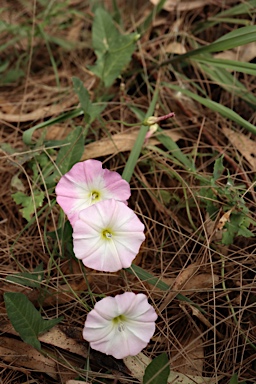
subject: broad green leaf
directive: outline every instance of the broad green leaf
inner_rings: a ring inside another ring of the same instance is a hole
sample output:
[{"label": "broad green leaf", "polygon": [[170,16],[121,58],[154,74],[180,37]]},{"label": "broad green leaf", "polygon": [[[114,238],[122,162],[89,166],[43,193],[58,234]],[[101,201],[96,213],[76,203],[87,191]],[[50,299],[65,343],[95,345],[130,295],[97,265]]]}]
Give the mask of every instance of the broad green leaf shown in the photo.
[{"label": "broad green leaf", "polygon": [[42,207],[45,195],[43,191],[35,190],[33,192],[33,196],[29,196],[24,193],[20,191],[17,192],[11,195],[14,200],[16,204],[21,204],[22,208],[20,210],[21,213],[24,218],[28,221],[31,219],[37,208]]},{"label": "broad green leaf", "polygon": [[143,379],[143,384],[167,384],[170,371],[170,369],[168,357],[166,353],[162,353],[162,354],[158,356],[147,366]]},{"label": "broad green leaf", "polygon": [[97,58],[95,66],[89,68],[95,74],[103,81],[105,86],[109,87],[120,74],[124,67],[130,62],[131,56],[135,48],[135,43],[138,37],[135,33],[128,35],[121,34],[117,28],[116,28],[112,18],[106,11],[101,8],[96,9],[92,30],[92,42]]},{"label": "broad green leaf", "polygon": [[77,93],[80,103],[82,109],[84,113],[84,116],[87,122],[89,119],[89,111],[91,107],[90,97],[88,92],[86,88],[84,87],[83,83],[79,78],[73,77],[72,79],[75,92]]},{"label": "broad green leaf", "polygon": [[14,275],[10,275],[6,277],[6,280],[9,281],[25,286],[31,287],[34,288],[40,288],[41,282],[43,280],[44,276],[43,267],[43,263],[40,263],[31,273],[27,272],[18,273]]},{"label": "broad green leaf", "polygon": [[55,319],[51,320],[44,320],[41,316],[39,312],[28,299],[27,296],[21,293],[8,292],[4,294],[4,299],[7,312],[9,318],[14,328],[19,334],[23,341],[30,345],[39,350],[41,349],[41,345],[38,339],[38,335],[48,330],[54,326],[62,320],[62,318]]},{"label": "broad green leaf", "polygon": [[229,382],[229,384],[239,384],[238,379],[238,375],[235,373],[232,377]]},{"label": "broad green leaf", "polygon": [[82,127],[75,127],[73,130],[67,137],[63,143],[68,143],[68,145],[62,147],[59,152],[56,161],[56,163],[62,174],[64,174],[68,172],[72,167],[72,166],[80,160],[84,150],[84,136],[82,132]]},{"label": "broad green leaf", "polygon": [[83,82],[78,78],[74,77],[72,78],[75,91],[78,95],[82,110],[83,110],[85,119],[87,123],[92,123],[95,119],[95,118],[99,116],[102,111],[104,110],[105,106],[104,104],[102,105],[95,104],[90,101],[90,97],[88,92],[86,88],[84,87]]},{"label": "broad green leaf", "polygon": [[212,110],[219,113],[226,118],[231,120],[235,122],[249,131],[255,134],[256,134],[256,128],[255,126],[244,119],[239,115],[235,112],[225,106],[206,98],[204,98],[190,91],[179,86],[167,83],[163,83],[163,85],[176,91],[184,94]]}]

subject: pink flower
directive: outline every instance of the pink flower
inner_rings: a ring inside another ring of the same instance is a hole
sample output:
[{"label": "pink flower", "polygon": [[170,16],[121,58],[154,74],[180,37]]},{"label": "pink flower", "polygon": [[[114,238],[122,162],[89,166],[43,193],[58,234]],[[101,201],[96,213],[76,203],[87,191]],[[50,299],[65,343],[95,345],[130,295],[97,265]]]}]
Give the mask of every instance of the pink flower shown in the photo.
[{"label": "pink flower", "polygon": [[130,185],[116,172],[107,170],[102,168],[102,162],[95,160],[86,160],[86,161],[75,164],[70,171],[61,177],[56,187],[57,201],[67,215],[72,225],[73,226],[78,217],[80,211],[94,204],[107,199],[113,199],[121,201],[125,203],[130,196]]},{"label": "pink flower", "polygon": [[141,293],[137,294],[131,292],[127,292],[113,297],[107,297],[97,302],[93,310],[88,313],[83,332],[83,338],[90,343],[91,348],[112,356],[119,359],[129,356],[137,355],[149,342],[155,331],[155,323],[157,315],[154,309],[148,302],[146,295]]},{"label": "pink flower", "polygon": [[85,266],[101,271],[114,272],[124,268],[130,267],[133,260],[139,251],[141,245],[145,238],[144,232],[144,226],[133,211],[121,202],[112,199],[110,200],[105,200],[91,206],[80,212],[79,218],[75,223],[73,230],[73,236],[74,252],[77,258],[82,260]]}]

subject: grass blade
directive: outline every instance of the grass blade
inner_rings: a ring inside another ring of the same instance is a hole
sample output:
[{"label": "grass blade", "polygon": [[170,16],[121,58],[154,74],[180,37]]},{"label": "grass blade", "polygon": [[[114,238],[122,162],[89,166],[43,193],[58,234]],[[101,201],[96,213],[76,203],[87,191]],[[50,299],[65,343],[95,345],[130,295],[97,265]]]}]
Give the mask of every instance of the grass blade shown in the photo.
[{"label": "grass blade", "polygon": [[224,117],[233,121],[242,127],[246,128],[249,131],[255,134],[256,134],[256,127],[244,119],[239,115],[235,112],[228,108],[220,104],[209,99],[204,98],[190,91],[179,86],[167,83],[164,83],[163,85],[174,90],[175,91],[180,92],[193,99],[193,100],[197,101],[208,108],[216,112],[221,114]]},{"label": "grass blade", "polygon": [[[134,146],[131,152],[125,167],[122,176],[125,181],[130,182],[133,173],[139,157],[141,152],[142,147],[145,139],[146,134],[148,130],[148,126],[142,125],[139,132],[138,137]],[[158,98],[158,90],[156,90],[153,96],[151,103],[147,112],[146,117],[147,118],[153,115],[154,113],[155,106]]]}]

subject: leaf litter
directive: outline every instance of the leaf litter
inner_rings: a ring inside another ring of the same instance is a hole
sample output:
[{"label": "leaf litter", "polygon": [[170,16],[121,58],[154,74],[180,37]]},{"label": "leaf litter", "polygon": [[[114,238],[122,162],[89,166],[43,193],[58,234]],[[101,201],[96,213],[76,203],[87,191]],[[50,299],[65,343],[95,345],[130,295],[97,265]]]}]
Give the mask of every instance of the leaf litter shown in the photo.
[{"label": "leaf litter", "polygon": [[[114,295],[129,290],[137,290],[148,295],[157,309],[169,294],[135,276],[125,273],[105,274],[83,269],[72,256],[72,245],[60,238],[59,207],[46,205],[56,197],[52,185],[46,188],[39,176],[43,173],[43,180],[48,180],[41,159],[37,162],[39,170],[35,178],[31,162],[42,149],[47,153],[48,162],[55,167],[58,144],[77,126],[85,126],[82,117],[68,119],[34,133],[33,140],[39,146],[31,149],[22,142],[22,133],[38,123],[78,107],[78,99],[73,89],[71,77],[79,77],[90,94],[91,100],[97,100],[102,89],[98,78],[91,73],[88,66],[95,65],[95,55],[89,42],[93,11],[87,3],[78,0],[70,3],[68,8],[49,13],[50,20],[47,26],[48,42],[40,35],[32,44],[33,53],[29,72],[15,56],[30,54],[27,38],[6,48],[4,59],[12,55],[3,77],[10,82],[1,84],[0,145],[1,183],[0,200],[1,276],[1,307],[4,318],[5,312],[2,297],[4,292],[24,293],[42,313],[43,318],[51,319],[64,316],[63,326],[70,330],[67,335],[59,325],[38,338],[47,352],[44,356],[20,340],[8,326],[2,328],[1,353],[3,357],[2,383],[33,381],[39,383],[71,382],[78,376],[84,381],[127,383],[142,381],[145,369],[151,360],[163,352],[168,352],[170,362],[174,362],[168,383],[228,383],[234,372],[239,372],[239,380],[249,383],[255,378],[255,313],[255,242],[254,238],[237,237],[232,244],[217,246],[217,240],[211,235],[218,225],[224,230],[228,213],[224,217],[225,198],[218,202],[219,216],[211,217],[215,229],[208,230],[209,215],[203,202],[198,198],[199,182],[157,138],[158,132],[144,146],[132,179],[133,195],[129,205],[140,214],[146,227],[146,239],[136,263],[175,291],[169,303],[162,310],[152,342],[139,357],[124,360],[131,374],[107,361],[102,364],[99,356],[95,357],[83,342],[79,333],[87,313],[84,303],[90,306],[101,294]],[[170,39],[168,31],[177,19],[174,11],[167,15],[162,13],[147,33],[148,39],[142,38],[124,77],[113,84],[104,95],[113,97],[99,119],[93,122],[85,139],[83,158],[100,158],[108,168],[122,172],[130,151],[135,144],[138,128],[127,127],[118,121],[139,125],[139,121],[126,105],[134,105],[144,113],[148,109],[150,92],[146,88],[149,73],[156,82],[174,82],[177,69],[164,67],[158,71],[148,72],[157,61],[167,59],[161,45],[169,47],[168,54],[187,52],[191,49],[191,40]],[[162,127],[165,132],[195,164],[201,176],[207,177],[213,173],[215,160],[221,152],[226,152],[225,165],[236,187],[244,183],[243,174],[252,187],[255,180],[255,137],[223,117],[190,98],[181,100],[173,90],[161,87],[157,113],[164,114],[174,110],[177,118],[164,123]],[[245,119],[253,122],[254,108],[227,91],[216,86],[194,67],[188,66],[183,73],[193,79],[213,100],[231,108]],[[12,183],[18,171],[24,194],[32,195],[28,184],[39,185],[45,193],[42,213],[35,214],[33,208],[24,220],[19,207],[10,195],[17,191]],[[195,1],[190,3],[193,14],[187,9],[188,1],[172,3],[172,9],[183,12],[179,22],[179,34],[185,34],[193,29],[194,17],[204,21],[206,10],[210,15],[223,10],[221,6]],[[125,30],[133,30],[132,26],[144,18],[145,10],[152,9],[148,1],[140,1],[140,7],[127,11],[127,2],[119,1]],[[27,18],[34,14],[30,4],[15,1],[20,7],[4,10],[4,19],[8,24],[14,17],[16,26],[27,28]],[[15,282],[5,281],[6,277],[21,273],[32,273],[42,261],[44,276],[38,287],[31,287]],[[210,28],[198,37],[205,41],[213,41],[229,30],[229,26],[222,24],[219,30]],[[178,291],[203,308],[204,314],[188,304],[183,305],[175,296]],[[248,211],[255,220],[255,203],[250,192],[244,195]],[[254,88],[254,78],[244,73],[239,78],[251,93]],[[1,37],[1,44],[12,40],[15,33],[9,28]],[[44,149],[44,136],[54,149]],[[12,70],[21,76],[10,81],[10,75]],[[21,66],[24,75],[13,67],[14,63]],[[27,161],[20,160],[25,152],[30,155]],[[72,49],[65,49],[65,41],[73,44]],[[36,11],[45,12],[41,1]],[[91,367],[84,369],[89,354]],[[8,144],[13,151],[7,151],[3,144]],[[226,2],[227,8],[238,2]],[[46,251],[42,245],[42,239],[46,240]],[[50,41],[51,52],[46,49]],[[251,224],[250,230],[256,232]]]}]

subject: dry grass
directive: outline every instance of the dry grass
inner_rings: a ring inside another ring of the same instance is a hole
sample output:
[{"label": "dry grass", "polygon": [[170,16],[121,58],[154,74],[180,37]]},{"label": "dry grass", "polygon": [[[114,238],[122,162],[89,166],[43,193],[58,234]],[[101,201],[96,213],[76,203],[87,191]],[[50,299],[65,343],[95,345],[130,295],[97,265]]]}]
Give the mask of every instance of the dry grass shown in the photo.
[{"label": "dry grass", "polygon": [[[146,293],[159,313],[156,334],[143,353],[152,358],[163,352],[167,352],[173,369],[182,372],[214,378],[222,376],[220,383],[227,383],[236,371],[241,382],[254,383],[256,375],[255,238],[237,238],[231,246],[218,245],[210,220],[198,196],[200,187],[192,172],[185,170],[166,157],[166,149],[161,145],[144,147],[131,181],[132,195],[129,204],[141,218],[146,228],[146,240],[135,263],[188,297],[205,311],[204,315],[198,313],[189,305],[124,271],[109,274],[86,270],[67,253],[63,253],[57,240],[48,235],[58,227],[59,207],[48,208],[46,204],[54,199],[54,189],[48,190],[44,204],[46,208],[30,226],[22,217],[11,195],[15,190],[13,177],[18,175],[27,193],[32,194],[34,189],[30,159],[33,150],[22,143],[22,132],[45,119],[56,116],[77,106],[78,100],[72,88],[71,76],[77,76],[82,80],[94,99],[99,95],[98,81],[86,68],[96,60],[90,44],[90,33],[93,12],[86,1],[74,0],[68,3],[57,16],[46,19],[45,32],[51,37],[47,45],[40,32],[31,41],[26,36],[3,50],[3,60],[9,60],[8,74],[16,66],[18,57],[22,57],[19,68],[25,74],[16,80],[1,86],[0,142],[11,145],[15,150],[14,155],[5,148],[0,153],[0,248],[1,293],[6,291],[23,292],[42,311],[42,315],[51,318],[64,315],[62,323],[69,335],[86,348],[77,329],[82,329],[87,311],[85,305],[92,307],[98,296],[113,295],[129,290]],[[184,41],[213,41],[233,27],[222,22],[218,28],[209,28],[196,37],[192,35],[194,23],[218,12],[222,7],[218,1],[180,14],[162,12],[139,42],[139,48],[123,80],[125,91],[121,89],[118,81],[107,91],[112,97],[99,122],[94,122],[87,137],[87,144],[130,129],[114,121],[137,122],[127,105],[133,105],[145,112],[150,104],[150,84],[174,81],[174,76],[168,65],[154,71],[152,64],[166,59],[166,47],[175,40],[175,28],[179,27],[179,36],[184,36]],[[214,161],[221,153],[225,154],[224,162],[236,184],[244,183],[249,188],[255,179],[255,170],[223,133],[223,128],[231,127],[231,122],[188,99],[179,98],[170,89],[160,88],[157,115],[175,110],[176,118],[161,125],[165,129],[172,129],[180,134],[179,147],[194,160],[199,173],[206,176],[212,174]],[[45,383],[66,382],[66,378],[82,378],[94,383],[136,383],[125,371],[124,365],[117,366],[113,359],[105,359],[91,351],[90,369],[86,370],[85,359],[62,348],[46,345],[52,361],[56,360],[56,375],[46,375],[44,370],[34,368],[3,358],[0,365],[0,383]],[[25,26],[36,31],[45,9],[40,1],[26,2],[13,0],[2,15],[4,20],[25,31]],[[232,108],[246,119],[255,121],[254,110],[202,76],[198,69],[191,66],[187,70],[187,76],[201,86],[212,99]],[[146,0],[132,3],[119,0],[125,30],[131,30],[142,21],[152,7]],[[31,271],[42,262],[44,268],[45,278],[39,290],[5,282],[6,276],[23,271]],[[60,140],[76,125],[84,125],[82,117],[51,126],[45,133],[38,129],[34,136],[38,141],[45,135],[49,139]],[[126,151],[99,157],[106,167],[121,173],[129,155]],[[255,219],[255,197],[252,190],[246,194],[246,203]],[[251,93],[255,87],[255,79],[248,75],[241,76],[241,80]],[[1,46],[13,37],[11,32],[2,32],[0,38]],[[15,340],[9,324],[4,326],[4,336]],[[7,319],[4,304],[1,295],[1,311],[3,324]],[[57,43],[56,37],[71,46],[65,49]],[[36,151],[43,152],[43,143]]]}]

